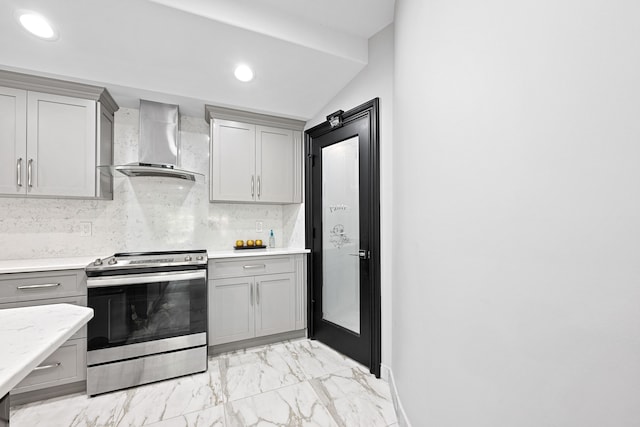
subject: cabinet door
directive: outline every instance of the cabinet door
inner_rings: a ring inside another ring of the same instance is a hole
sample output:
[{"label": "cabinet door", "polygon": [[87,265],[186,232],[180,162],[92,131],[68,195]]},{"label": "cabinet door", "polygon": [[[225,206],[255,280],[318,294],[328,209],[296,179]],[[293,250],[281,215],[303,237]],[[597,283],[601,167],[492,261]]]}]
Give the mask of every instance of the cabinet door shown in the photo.
[{"label": "cabinet door", "polygon": [[211,183],[211,201],[254,201],[256,192],[255,159],[255,125],[222,120],[214,120],[212,132],[211,169],[210,177]]},{"label": "cabinet door", "polygon": [[255,280],[256,290],[256,337],[291,331],[295,329],[295,310],[296,306],[295,295],[295,277],[293,273],[256,276]]},{"label": "cabinet door", "polygon": [[96,105],[95,101],[34,92],[28,92],[27,168],[31,176],[27,194],[49,196],[95,197],[96,161]]},{"label": "cabinet door", "polygon": [[209,345],[214,345],[246,339],[254,337],[254,277],[249,277],[237,278],[209,280]]},{"label": "cabinet door", "polygon": [[0,87],[0,194],[24,194],[26,187],[25,179],[26,151],[26,91],[10,88]]},{"label": "cabinet door", "polygon": [[257,176],[256,189],[256,201],[280,203],[295,203],[294,195],[296,184],[301,178],[299,165],[301,148],[297,147],[292,130],[258,126],[256,130],[257,138],[256,151],[256,172]]}]

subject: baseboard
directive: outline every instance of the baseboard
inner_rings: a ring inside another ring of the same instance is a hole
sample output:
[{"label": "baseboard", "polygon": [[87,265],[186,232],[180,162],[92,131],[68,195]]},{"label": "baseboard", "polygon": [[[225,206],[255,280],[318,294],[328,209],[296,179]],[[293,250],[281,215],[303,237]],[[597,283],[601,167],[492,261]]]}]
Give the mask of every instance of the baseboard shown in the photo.
[{"label": "baseboard", "polygon": [[20,393],[11,393],[10,402],[10,406],[16,406],[34,402],[77,393],[86,393],[86,381],[72,383],[43,389]]},{"label": "baseboard", "polygon": [[398,421],[398,425],[401,427],[411,427],[411,424],[405,412],[403,407],[397,390],[395,384],[395,382],[391,368],[381,363],[381,378],[388,382],[390,389],[392,397],[394,407]]},{"label": "baseboard", "polygon": [[271,344],[294,339],[305,338],[307,335],[307,329],[294,331],[277,334],[228,343],[215,345],[209,347],[209,356],[214,356],[222,353]]}]

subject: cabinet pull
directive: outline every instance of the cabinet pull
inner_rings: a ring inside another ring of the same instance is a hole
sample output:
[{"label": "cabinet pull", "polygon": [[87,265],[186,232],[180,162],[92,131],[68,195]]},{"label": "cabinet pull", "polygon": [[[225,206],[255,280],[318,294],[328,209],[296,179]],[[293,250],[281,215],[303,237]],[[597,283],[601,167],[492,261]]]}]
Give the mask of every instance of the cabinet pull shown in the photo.
[{"label": "cabinet pull", "polygon": [[261,196],[261,176],[258,176],[257,179],[257,194],[258,200]]},{"label": "cabinet pull", "polygon": [[252,306],[254,305],[253,292],[253,286],[250,285],[250,305]]},{"label": "cabinet pull", "polygon": [[251,195],[253,199],[254,196],[254,177],[252,174],[251,181]]},{"label": "cabinet pull", "polygon": [[25,285],[17,286],[18,291],[19,290],[28,290],[33,289],[50,288],[57,287],[61,285],[60,283],[50,283],[48,284],[43,284]]},{"label": "cabinet pull", "polygon": [[38,371],[50,369],[59,367],[63,363],[59,362],[55,362],[55,363],[47,365],[42,365],[37,367],[32,370],[34,371]]},{"label": "cabinet pull", "polygon": [[260,303],[260,298],[259,287],[260,283],[258,281],[256,284],[256,304],[259,305]]},{"label": "cabinet pull", "polygon": [[33,159],[29,159],[28,161],[27,168],[27,184],[29,187],[33,187],[32,178],[32,171]]},{"label": "cabinet pull", "polygon": [[245,265],[244,264],[243,269],[251,269],[264,268],[267,266],[264,264],[257,264],[253,265]]},{"label": "cabinet pull", "polygon": [[18,187],[22,187],[22,158],[19,158],[17,161],[17,183]]}]

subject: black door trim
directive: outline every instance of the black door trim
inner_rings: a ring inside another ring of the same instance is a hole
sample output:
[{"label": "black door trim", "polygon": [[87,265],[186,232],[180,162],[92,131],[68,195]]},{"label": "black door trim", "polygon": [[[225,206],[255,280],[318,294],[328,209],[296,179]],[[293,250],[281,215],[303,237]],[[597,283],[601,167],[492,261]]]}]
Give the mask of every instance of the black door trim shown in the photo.
[{"label": "black door trim", "polygon": [[[371,363],[370,370],[376,377],[380,377],[381,350],[381,285],[380,262],[380,194],[379,163],[379,98],[376,98],[341,114],[343,124],[368,115],[370,124],[370,175],[369,179],[370,203],[369,209],[371,213],[370,230],[370,254],[371,293],[372,297],[370,310],[371,316]],[[329,132],[334,128],[327,121],[305,131],[305,199],[306,247],[313,248],[314,220],[312,207],[313,193],[311,182],[312,173],[311,168],[314,161],[311,148],[315,139]],[[314,288],[313,279],[314,275],[313,254],[308,257],[307,279],[308,287],[307,292],[308,298],[307,317],[308,333],[310,338],[314,338],[313,302]]]}]

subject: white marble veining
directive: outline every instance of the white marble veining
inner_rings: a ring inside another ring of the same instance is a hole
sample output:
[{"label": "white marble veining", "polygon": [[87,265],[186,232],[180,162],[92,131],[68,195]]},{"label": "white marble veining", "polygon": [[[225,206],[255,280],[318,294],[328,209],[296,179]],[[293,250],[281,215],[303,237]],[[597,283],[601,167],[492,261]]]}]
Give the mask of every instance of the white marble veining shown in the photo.
[{"label": "white marble veining", "polygon": [[[232,250],[235,240],[261,239],[267,242],[269,230],[274,229],[277,247],[304,247],[304,237],[299,222],[305,215],[298,210],[301,205],[287,206],[286,227],[282,205],[209,203],[209,127],[203,118],[182,116],[180,135],[182,146],[180,167],[205,175],[204,181],[195,183],[167,178],[134,178],[118,177],[114,179],[114,200],[43,199],[12,197],[0,197],[0,260],[64,257],[84,257],[90,255],[105,257],[117,252],[157,250],[206,249],[212,251]],[[114,162],[120,164],[137,161],[139,119],[138,110],[122,108],[116,113],[115,126]],[[92,222],[92,236],[80,236],[81,222]],[[263,232],[255,232],[256,221],[263,221]]]},{"label": "white marble veining", "polygon": [[4,396],[32,371],[36,367],[93,317],[93,309],[67,304],[53,304],[29,307],[0,309],[0,342],[2,342],[2,351],[0,351],[0,396]]},{"label": "white marble veining", "polygon": [[302,339],[222,354],[209,359],[208,373],[197,374],[121,391],[117,391],[92,398],[78,394],[12,408],[12,427],[45,425],[49,427],[114,427],[129,426],[176,427],[243,426],[392,426],[397,423],[387,383],[373,376],[362,366],[318,342]]}]

